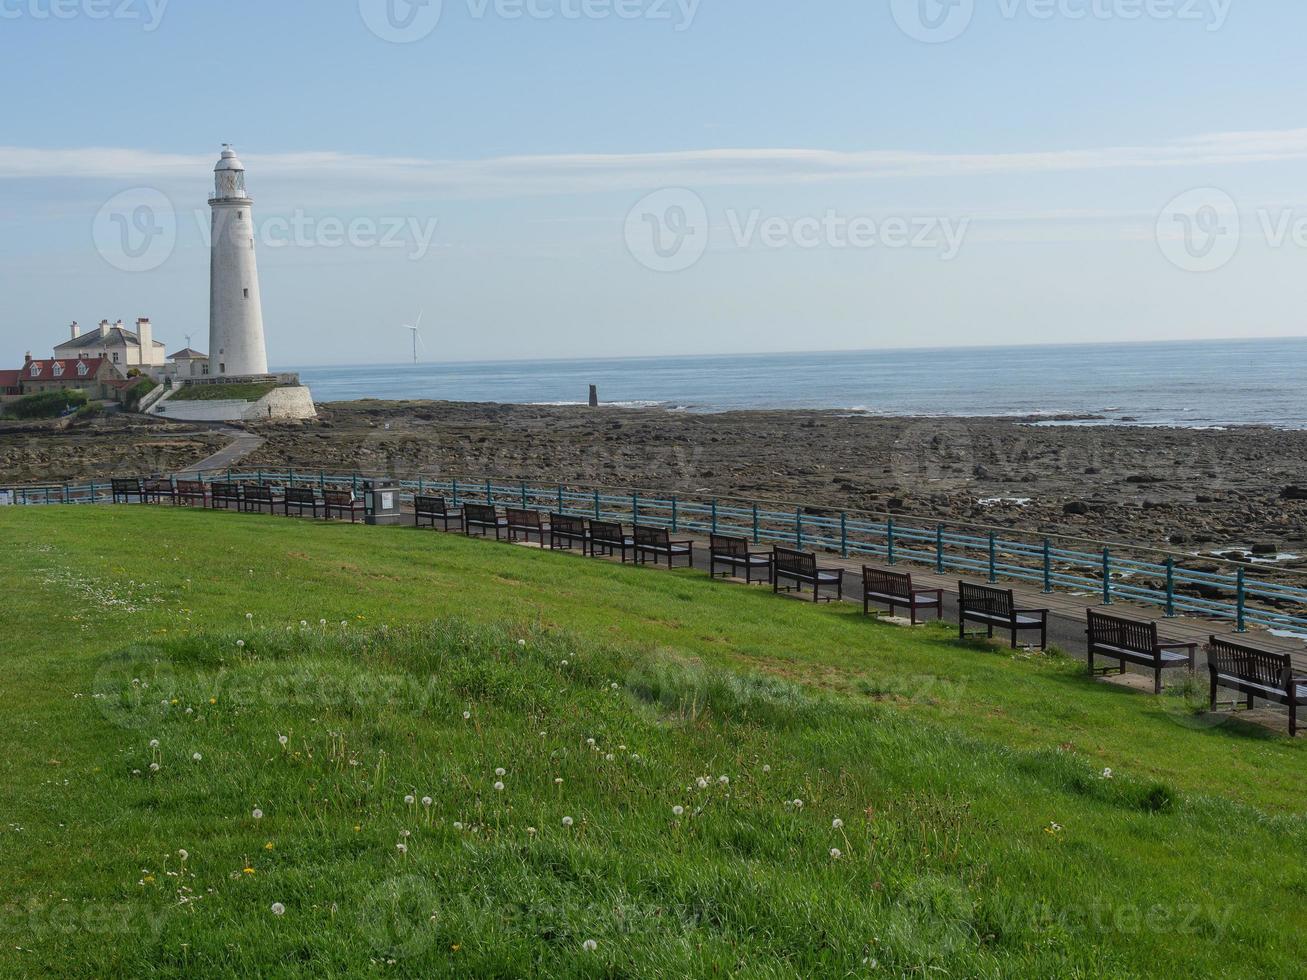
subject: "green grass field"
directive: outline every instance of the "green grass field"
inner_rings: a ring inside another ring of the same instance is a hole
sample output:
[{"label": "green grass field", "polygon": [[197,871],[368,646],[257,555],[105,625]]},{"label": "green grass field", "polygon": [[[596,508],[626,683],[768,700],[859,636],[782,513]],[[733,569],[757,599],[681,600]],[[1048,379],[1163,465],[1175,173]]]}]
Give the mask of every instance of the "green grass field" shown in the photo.
[{"label": "green grass field", "polygon": [[139,507],[0,509],[6,554],[0,852],[5,856],[0,971],[4,976],[986,976],[1302,976],[1307,958],[1307,743],[1233,722],[1212,726],[1180,695],[1157,698],[1090,680],[1068,659],[957,643],[944,628],[909,630],[686,572],[653,571],[428,532]]}]

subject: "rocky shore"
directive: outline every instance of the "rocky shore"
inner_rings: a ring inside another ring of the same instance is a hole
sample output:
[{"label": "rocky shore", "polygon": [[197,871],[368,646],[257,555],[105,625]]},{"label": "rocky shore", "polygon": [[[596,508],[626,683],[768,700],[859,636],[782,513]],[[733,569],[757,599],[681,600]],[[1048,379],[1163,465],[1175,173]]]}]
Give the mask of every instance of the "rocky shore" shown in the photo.
[{"label": "rocky shore", "polygon": [[[1261,428],[1206,430],[1051,424],[1047,420],[884,418],[819,411],[756,411],[703,415],[644,409],[363,401],[319,405],[319,421],[247,425],[267,440],[243,465],[412,475],[511,478],[804,504],[815,508],[885,512],[1119,541],[1198,554],[1240,556],[1284,568],[1307,568],[1307,433]],[[81,426],[54,429],[51,423],[11,424],[0,431],[0,483],[72,479],[118,472],[166,472],[189,465],[225,443],[221,433],[123,415]]]}]

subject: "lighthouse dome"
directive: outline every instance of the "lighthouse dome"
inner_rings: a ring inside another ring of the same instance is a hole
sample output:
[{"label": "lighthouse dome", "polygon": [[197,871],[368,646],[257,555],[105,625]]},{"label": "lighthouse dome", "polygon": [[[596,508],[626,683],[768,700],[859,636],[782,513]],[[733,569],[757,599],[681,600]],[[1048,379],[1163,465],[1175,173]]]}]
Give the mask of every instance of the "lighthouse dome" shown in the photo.
[{"label": "lighthouse dome", "polygon": [[230,146],[225,146],[220,159],[215,167],[215,171],[235,170],[242,171],[245,169],[235,152]]}]

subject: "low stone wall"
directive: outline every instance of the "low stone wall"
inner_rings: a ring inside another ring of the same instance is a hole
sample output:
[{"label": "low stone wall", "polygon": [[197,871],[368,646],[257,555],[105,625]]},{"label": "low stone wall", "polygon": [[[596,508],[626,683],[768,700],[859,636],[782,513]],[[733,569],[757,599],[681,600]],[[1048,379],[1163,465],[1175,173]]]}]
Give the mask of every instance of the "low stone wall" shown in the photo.
[{"label": "low stone wall", "polygon": [[271,419],[304,419],[317,417],[309,388],[301,386],[276,388],[255,402],[239,400],[173,400],[171,393],[150,406],[148,413],[171,419],[191,421],[253,421]]}]

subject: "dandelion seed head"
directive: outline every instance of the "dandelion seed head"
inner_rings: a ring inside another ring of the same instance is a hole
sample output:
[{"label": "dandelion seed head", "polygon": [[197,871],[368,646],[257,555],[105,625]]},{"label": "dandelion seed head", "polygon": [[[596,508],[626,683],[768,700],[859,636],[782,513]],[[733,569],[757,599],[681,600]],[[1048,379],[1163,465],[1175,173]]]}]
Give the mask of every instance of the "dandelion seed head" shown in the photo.
[{"label": "dandelion seed head", "polygon": [[839,848],[833,847],[830,850],[830,854],[831,858],[837,860],[842,857],[842,853]]},{"label": "dandelion seed head", "polygon": [[271,906],[271,910],[274,915],[280,916],[284,914],[285,910],[284,904],[280,902],[274,902]]},{"label": "dandelion seed head", "polygon": [[589,952],[594,952],[597,948],[597,942],[592,939],[588,939],[583,942],[583,949]]},{"label": "dandelion seed head", "polygon": [[564,816],[561,822],[564,827],[569,828],[573,826],[574,822],[573,818],[570,816]]},{"label": "dandelion seed head", "polygon": [[832,822],[832,827],[837,830],[843,828],[844,824],[843,820],[839,818],[835,818]]},{"label": "dandelion seed head", "polygon": [[429,808],[433,803],[432,797],[428,796],[424,796],[421,801],[423,806]]},{"label": "dandelion seed head", "polygon": [[404,795],[404,803],[407,805],[412,805],[415,801],[415,797],[411,794]]},{"label": "dandelion seed head", "polygon": [[506,770],[502,767],[497,767],[495,770],[495,775],[501,777],[506,776]]},{"label": "dandelion seed head", "polygon": [[252,814],[253,819],[258,820],[262,819],[264,814],[261,809],[257,807],[253,809]]},{"label": "dandelion seed head", "polygon": [[684,807],[680,805],[675,805],[672,809],[673,814],[678,817],[682,816],[684,812]]},{"label": "dandelion seed head", "polygon": [[493,784],[493,788],[498,792],[502,792],[505,788],[505,784],[501,781],[497,781]]},{"label": "dandelion seed head", "polygon": [[148,746],[152,749],[157,749],[160,744],[159,740],[157,739],[151,739]]},{"label": "dandelion seed head", "polygon": [[195,751],[192,756],[192,760],[196,762],[201,761],[202,757],[201,753]]}]

